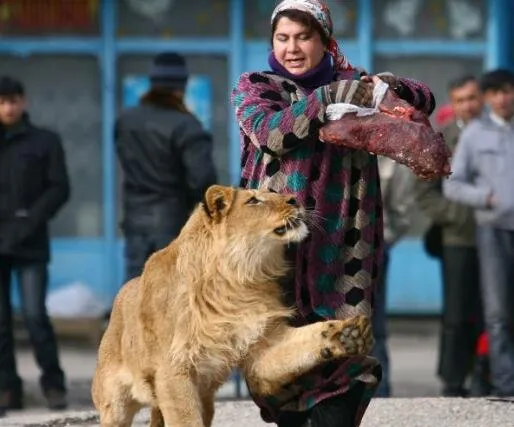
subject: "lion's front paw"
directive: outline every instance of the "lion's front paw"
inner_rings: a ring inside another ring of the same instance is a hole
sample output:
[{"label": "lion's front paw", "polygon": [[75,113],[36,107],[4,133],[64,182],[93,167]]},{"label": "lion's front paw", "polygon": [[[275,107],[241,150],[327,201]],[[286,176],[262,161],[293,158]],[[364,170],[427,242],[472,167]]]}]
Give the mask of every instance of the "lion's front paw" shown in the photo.
[{"label": "lion's front paw", "polygon": [[374,344],[371,322],[370,318],[366,316],[357,316],[346,320],[326,321],[324,330],[322,332],[322,337],[331,343],[321,350],[321,356],[325,359],[331,359],[337,357],[342,357],[358,355],[368,355]]}]

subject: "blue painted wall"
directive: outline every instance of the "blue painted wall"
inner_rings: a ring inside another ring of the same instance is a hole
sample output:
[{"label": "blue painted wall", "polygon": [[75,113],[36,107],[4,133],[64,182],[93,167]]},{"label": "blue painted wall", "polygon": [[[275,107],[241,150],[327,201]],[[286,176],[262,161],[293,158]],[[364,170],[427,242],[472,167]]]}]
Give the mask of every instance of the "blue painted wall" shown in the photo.
[{"label": "blue painted wall", "polygon": [[[51,289],[79,280],[89,284],[96,294],[109,303],[116,293],[123,279],[123,242],[117,237],[116,198],[116,161],[113,146],[112,134],[118,88],[116,62],[119,55],[126,54],[151,55],[168,48],[186,54],[214,54],[226,57],[229,65],[227,78],[231,87],[241,72],[250,69],[262,69],[265,65],[268,48],[267,40],[245,41],[243,0],[229,0],[230,28],[228,37],[207,39],[198,38],[170,39],[136,38],[118,38],[116,26],[116,1],[101,0],[101,36],[97,38],[64,37],[38,38],[0,38],[0,53],[17,55],[46,54],[92,55],[98,58],[101,70],[102,96],[102,201],[103,235],[96,239],[67,238],[54,240],[52,244],[53,258],[51,266]],[[358,0],[357,39],[344,42],[345,51],[352,61],[369,70],[373,70],[373,58],[377,55],[395,55],[405,58],[418,55],[441,57],[485,58],[485,68],[514,64],[514,2],[507,0],[489,0],[486,39],[481,41],[414,40],[374,40],[372,32],[373,0]],[[389,312],[394,313],[408,313],[431,314],[440,312],[441,290],[439,266],[423,253],[419,239],[407,239],[394,248],[389,279]],[[227,125],[230,142],[229,157],[230,180],[237,185],[239,170],[239,145],[236,125],[232,119]]]}]

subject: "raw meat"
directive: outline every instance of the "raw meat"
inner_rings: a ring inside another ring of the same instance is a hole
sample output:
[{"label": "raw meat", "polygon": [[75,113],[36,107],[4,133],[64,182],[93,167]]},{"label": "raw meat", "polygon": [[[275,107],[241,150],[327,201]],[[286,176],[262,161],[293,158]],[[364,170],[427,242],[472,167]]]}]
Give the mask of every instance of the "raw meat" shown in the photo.
[{"label": "raw meat", "polygon": [[408,167],[418,176],[423,179],[430,180],[450,175],[450,163],[451,153],[442,135],[433,129],[426,114],[417,110],[390,90],[387,90],[382,101],[378,106],[378,111],[371,115],[360,116],[355,113],[348,113],[336,120],[328,120],[320,130],[320,139],[323,141],[388,157]]}]

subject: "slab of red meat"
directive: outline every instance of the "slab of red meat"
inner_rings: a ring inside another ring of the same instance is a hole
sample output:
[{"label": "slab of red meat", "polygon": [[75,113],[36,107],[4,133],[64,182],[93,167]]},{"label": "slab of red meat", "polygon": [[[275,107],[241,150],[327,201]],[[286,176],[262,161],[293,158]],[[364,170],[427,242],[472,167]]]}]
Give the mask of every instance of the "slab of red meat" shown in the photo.
[{"label": "slab of red meat", "polygon": [[348,113],[337,120],[328,120],[320,130],[320,139],[323,141],[356,149],[360,149],[372,153],[385,156],[407,166],[420,178],[429,180],[450,175],[450,163],[451,153],[441,134],[433,129],[426,114],[417,110],[405,101],[399,98],[394,92],[387,90],[384,98],[375,114],[367,116],[358,116],[354,113]]}]

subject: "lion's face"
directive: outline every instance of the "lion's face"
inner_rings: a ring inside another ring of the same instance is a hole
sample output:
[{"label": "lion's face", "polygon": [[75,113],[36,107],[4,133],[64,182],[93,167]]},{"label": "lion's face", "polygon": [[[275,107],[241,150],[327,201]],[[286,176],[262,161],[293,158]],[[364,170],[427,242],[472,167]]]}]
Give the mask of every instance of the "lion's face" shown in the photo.
[{"label": "lion's face", "polygon": [[306,216],[304,208],[298,205],[294,197],[290,195],[285,195],[263,190],[247,190],[215,185],[209,188],[205,194],[204,209],[215,227],[219,227],[228,240],[237,239],[244,240],[246,244],[252,244],[276,246],[303,240],[308,235],[308,229],[305,222]]}]

